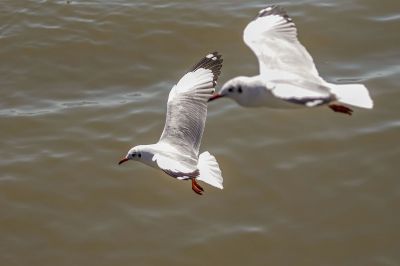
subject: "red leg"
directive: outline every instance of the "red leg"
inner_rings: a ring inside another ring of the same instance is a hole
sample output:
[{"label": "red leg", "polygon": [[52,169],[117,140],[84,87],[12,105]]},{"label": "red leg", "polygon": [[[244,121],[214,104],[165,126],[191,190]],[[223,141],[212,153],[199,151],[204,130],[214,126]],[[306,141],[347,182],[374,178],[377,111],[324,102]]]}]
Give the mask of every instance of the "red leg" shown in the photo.
[{"label": "red leg", "polygon": [[191,179],[192,183],[192,189],[196,194],[201,195],[203,194],[201,193],[205,191],[204,190],[196,181],[195,178],[193,178]]},{"label": "red leg", "polygon": [[337,104],[330,104],[329,107],[335,112],[343,113],[348,115],[352,115],[353,111],[353,110],[343,105]]}]

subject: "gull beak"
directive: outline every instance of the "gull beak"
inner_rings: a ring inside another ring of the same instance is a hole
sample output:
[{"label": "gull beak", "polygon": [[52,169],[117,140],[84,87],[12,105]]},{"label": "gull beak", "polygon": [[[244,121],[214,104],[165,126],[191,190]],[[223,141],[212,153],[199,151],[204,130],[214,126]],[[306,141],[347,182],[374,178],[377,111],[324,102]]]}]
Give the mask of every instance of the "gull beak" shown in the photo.
[{"label": "gull beak", "polygon": [[223,97],[224,96],[219,93],[217,93],[215,94],[211,97],[209,98],[208,102],[212,101],[219,98]]},{"label": "gull beak", "polygon": [[127,157],[122,159],[121,159],[118,164],[120,165],[121,164],[129,160]]}]

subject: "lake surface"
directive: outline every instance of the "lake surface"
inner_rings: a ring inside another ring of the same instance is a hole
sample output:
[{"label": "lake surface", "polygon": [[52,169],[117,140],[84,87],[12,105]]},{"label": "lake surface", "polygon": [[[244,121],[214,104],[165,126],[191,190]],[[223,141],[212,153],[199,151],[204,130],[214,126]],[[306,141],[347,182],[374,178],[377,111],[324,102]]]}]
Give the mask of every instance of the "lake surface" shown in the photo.
[{"label": "lake surface", "polygon": [[244,109],[226,98],[211,104],[201,150],[215,154],[223,173],[225,190],[221,191],[204,184],[205,194],[201,197],[193,193],[188,182],[174,180],[162,172],[133,161],[118,167],[117,162],[131,146],[156,142],[163,129],[168,91],[185,71],[207,53],[216,50],[223,54],[224,60],[220,84],[237,75],[255,75],[259,69],[256,59],[242,41],[243,29],[267,1],[209,0],[187,1],[104,1],[29,1],[1,0],[0,8],[0,265],[231,265],[400,265],[400,63],[400,3],[393,0],[328,0],[292,0],[277,2],[287,10],[298,27],[300,40],[312,55],[321,75],[332,83],[365,83],[375,102],[374,110],[356,109],[352,117],[334,113],[327,108],[290,110]]}]

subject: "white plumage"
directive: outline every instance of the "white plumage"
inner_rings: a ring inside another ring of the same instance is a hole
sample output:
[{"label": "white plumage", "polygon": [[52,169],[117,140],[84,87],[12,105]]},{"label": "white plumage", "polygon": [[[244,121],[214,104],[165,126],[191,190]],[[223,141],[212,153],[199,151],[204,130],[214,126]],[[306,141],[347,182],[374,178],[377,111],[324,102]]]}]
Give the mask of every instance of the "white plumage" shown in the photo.
[{"label": "white plumage", "polygon": [[214,156],[207,152],[205,152],[199,155],[199,150],[204,129],[207,113],[207,102],[215,91],[214,87],[219,76],[222,65],[222,58],[216,51],[206,56],[188,71],[171,90],[168,99],[166,120],[164,129],[158,142],[154,144],[137,146],[130,149],[128,153],[119,163],[120,164],[131,159],[140,161],[152,167],[161,169],[166,173],[175,178],[182,180],[192,179],[192,188],[196,193],[201,194],[204,190],[195,180],[200,180],[221,189],[223,188],[223,180],[219,166]]},{"label": "white plumage", "polygon": [[280,6],[269,6],[259,12],[258,16],[246,26],[243,36],[244,41],[256,55],[259,63],[259,75],[252,77],[237,77],[226,82],[218,94],[214,95],[210,100],[214,100],[221,97],[228,97],[233,99],[242,106],[253,107],[263,106],[279,108],[284,108],[294,106],[305,106],[310,107],[327,105],[336,112],[351,114],[352,110],[342,104],[345,104],[365,108],[373,108],[373,103],[365,86],[361,84],[352,84],[340,85],[328,83],[320,77],[311,56],[302,44],[297,40],[297,30],[293,21]]}]

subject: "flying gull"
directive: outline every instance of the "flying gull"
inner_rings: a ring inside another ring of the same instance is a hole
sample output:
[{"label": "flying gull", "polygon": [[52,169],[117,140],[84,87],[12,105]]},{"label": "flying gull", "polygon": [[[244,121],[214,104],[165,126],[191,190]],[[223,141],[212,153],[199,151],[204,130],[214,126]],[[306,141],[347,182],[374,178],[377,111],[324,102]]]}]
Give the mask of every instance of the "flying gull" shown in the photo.
[{"label": "flying gull", "polygon": [[353,111],[347,105],[371,109],[373,106],[373,102],[366,87],[361,84],[346,84],[342,85],[329,83],[320,77],[312,58],[305,48],[297,39],[297,30],[293,21],[281,7],[273,5],[261,10],[256,18],[248,24],[244,31],[243,37],[245,42],[257,56],[259,63],[259,75],[251,77],[240,76],[232,79],[225,83],[219,92],[212,97],[210,101],[223,97],[227,97],[234,100],[240,105],[247,107],[259,107],[263,106],[277,108],[288,108],[298,106],[314,107],[327,105],[334,111],[351,115]]},{"label": "flying gull", "polygon": [[215,52],[207,55],[191,68],[170,91],[168,99],[166,120],[164,129],[158,142],[154,144],[136,146],[130,149],[127,154],[118,164],[121,164],[129,160],[139,161],[149,166],[160,169],[169,175],[180,180],[191,180],[193,191],[201,196],[204,190],[196,181],[199,180],[218,188],[223,189],[223,180],[219,166],[214,156],[208,152],[204,152],[199,155],[199,150],[206,120],[207,112],[207,102],[214,93],[217,80],[219,76],[223,61],[220,54]]}]

